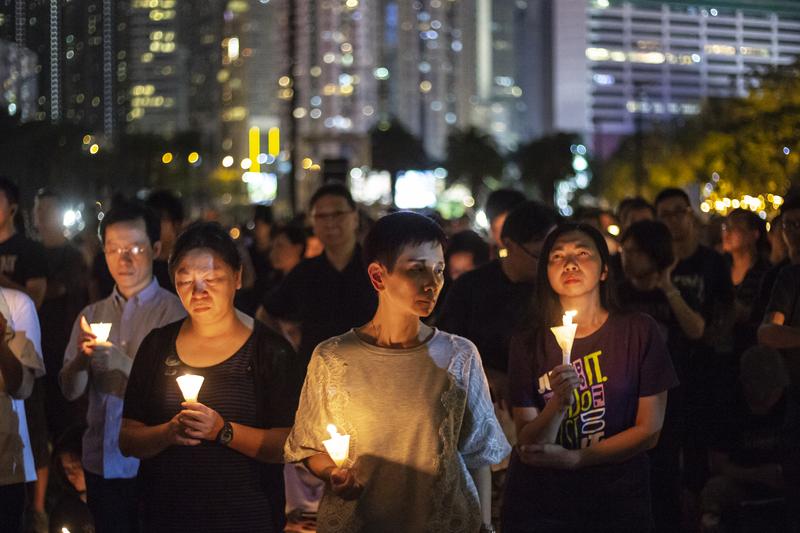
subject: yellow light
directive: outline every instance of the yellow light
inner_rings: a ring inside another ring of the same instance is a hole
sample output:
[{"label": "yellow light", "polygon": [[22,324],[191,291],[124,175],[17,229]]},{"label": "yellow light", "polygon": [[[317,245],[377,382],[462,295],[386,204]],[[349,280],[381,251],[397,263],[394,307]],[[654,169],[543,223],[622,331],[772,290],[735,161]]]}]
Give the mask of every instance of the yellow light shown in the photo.
[{"label": "yellow light", "polygon": [[192,152],[188,155],[187,160],[190,164],[194,164],[198,162],[200,158],[199,154],[196,152]]},{"label": "yellow light", "polygon": [[778,206],[778,207],[782,205],[784,202],[784,198],[778,195],[774,195],[773,201],[774,205]]},{"label": "yellow light", "polygon": [[94,143],[96,144],[92,144],[88,151],[93,155],[98,153],[100,148],[98,144]]},{"label": "yellow light", "polygon": [[250,170],[252,172],[260,172],[260,164],[258,161],[258,156],[260,152],[260,128],[256,126],[252,126],[249,130],[248,136],[249,140],[249,157],[252,163]]},{"label": "yellow light", "polygon": [[620,229],[618,225],[612,224],[607,227],[607,231],[610,235],[614,236],[618,236],[620,233]]},{"label": "yellow light", "polygon": [[321,170],[321,166],[318,164],[314,164],[308,169],[312,171],[317,171]]},{"label": "yellow light", "polygon": [[430,81],[426,80],[423,80],[419,85],[421,92],[425,93],[429,92],[432,88],[432,85]]},{"label": "yellow light", "polygon": [[305,169],[310,169],[313,164],[313,161],[309,158],[307,157],[302,160],[302,167]]},{"label": "yellow light", "polygon": [[737,199],[733,199],[732,202],[732,207],[736,209],[738,209],[740,206],[741,205],[739,200]]},{"label": "yellow light", "polygon": [[358,0],[346,0],[345,4],[347,8],[352,9],[357,8],[359,3]]},{"label": "yellow light", "polygon": [[222,166],[226,168],[230,167],[234,164],[234,160],[233,156],[229,155],[226,155],[222,160]]},{"label": "yellow light", "polygon": [[268,130],[268,154],[274,157],[278,156],[280,152],[280,131],[278,127],[273,127]]},{"label": "yellow light", "polygon": [[498,254],[500,258],[504,258],[508,256],[508,250],[505,248],[503,248],[498,251]]},{"label": "yellow light", "polygon": [[278,82],[281,87],[289,87],[291,83],[291,79],[287,76],[282,76],[279,80]]},{"label": "yellow light", "polygon": [[228,39],[227,47],[228,57],[231,61],[238,59],[239,55],[239,39],[236,37],[232,37]]},{"label": "yellow light", "polygon": [[249,158],[245,158],[241,161],[240,165],[243,170],[247,170],[251,168],[252,162]]},{"label": "yellow light", "polygon": [[705,212],[703,213],[707,213],[709,212],[711,208],[709,204],[707,202],[703,202],[700,206],[701,211]]},{"label": "yellow light", "polygon": [[241,233],[240,229],[237,227],[232,227],[229,233],[232,239],[236,240],[240,238]]},{"label": "yellow light", "polygon": [[91,135],[87,134],[83,136],[83,144],[86,145],[90,143],[92,138]]},{"label": "yellow light", "polygon": [[173,154],[169,152],[167,152],[163,154],[162,159],[162,163],[167,164],[171,163],[173,159]]}]

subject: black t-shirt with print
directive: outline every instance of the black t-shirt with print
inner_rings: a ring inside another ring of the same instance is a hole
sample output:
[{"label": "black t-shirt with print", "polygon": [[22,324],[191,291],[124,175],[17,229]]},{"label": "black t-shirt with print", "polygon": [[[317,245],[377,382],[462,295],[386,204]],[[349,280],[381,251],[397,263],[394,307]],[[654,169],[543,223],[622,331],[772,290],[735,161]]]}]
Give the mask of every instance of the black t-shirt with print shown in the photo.
[{"label": "black t-shirt with print", "polygon": [[[639,398],[660,394],[677,385],[678,381],[662,336],[655,321],[649,316],[639,313],[611,314],[600,329],[588,337],[576,339],[572,351],[572,363],[581,379],[574,406],[569,410],[560,427],[556,442],[569,449],[584,449],[635,426]],[[521,463],[515,453],[512,457],[505,498],[504,521],[522,528],[558,525],[562,527],[582,527],[599,519],[614,520],[623,527],[646,527],[651,522],[647,457],[642,453],[623,463],[594,466],[572,471],[529,467]],[[549,330],[529,341],[520,335],[512,340],[509,368],[511,402],[513,407],[535,407],[541,411],[552,394],[547,373],[561,363],[561,351]]]},{"label": "black t-shirt with print", "polygon": [[0,244],[0,272],[19,285],[24,286],[29,279],[40,278],[46,278],[48,274],[47,258],[43,246],[39,243],[31,240],[18,233]]}]

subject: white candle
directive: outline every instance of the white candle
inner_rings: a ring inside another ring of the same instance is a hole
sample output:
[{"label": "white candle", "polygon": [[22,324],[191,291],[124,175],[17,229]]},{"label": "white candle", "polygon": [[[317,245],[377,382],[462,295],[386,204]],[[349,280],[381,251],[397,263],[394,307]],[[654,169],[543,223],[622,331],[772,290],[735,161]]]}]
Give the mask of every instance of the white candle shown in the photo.
[{"label": "white candle", "polygon": [[562,326],[551,327],[551,330],[554,335],[559,346],[562,350],[562,364],[570,364],[571,352],[577,328],[577,324],[573,323],[573,319],[576,315],[578,311],[570,310],[565,312],[562,318]]},{"label": "white candle", "polygon": [[196,402],[199,394],[199,391],[204,381],[204,377],[196,375],[186,374],[175,378],[181,390],[185,401],[190,402]]},{"label": "white candle", "polygon": [[91,323],[90,328],[92,332],[95,336],[98,344],[105,344],[110,334],[112,323]]},{"label": "white candle", "polygon": [[323,441],[326,450],[336,465],[336,466],[341,468],[347,460],[349,455],[349,449],[350,435],[343,435],[339,434],[336,426],[328,423],[327,430],[331,437],[330,439]]}]

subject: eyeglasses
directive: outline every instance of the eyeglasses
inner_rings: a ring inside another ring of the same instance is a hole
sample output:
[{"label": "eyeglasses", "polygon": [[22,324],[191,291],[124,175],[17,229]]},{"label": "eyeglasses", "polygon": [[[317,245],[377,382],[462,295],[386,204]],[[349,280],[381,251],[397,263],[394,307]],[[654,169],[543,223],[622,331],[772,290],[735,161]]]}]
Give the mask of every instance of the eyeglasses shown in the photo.
[{"label": "eyeglasses", "polygon": [[312,218],[315,222],[332,221],[337,221],[342,219],[346,215],[354,212],[352,209],[347,211],[336,211],[328,213],[313,213]]},{"label": "eyeglasses", "polygon": [[800,221],[783,220],[781,225],[784,230],[788,230],[787,229],[791,230],[796,231],[800,230]]},{"label": "eyeglasses", "polygon": [[137,257],[143,254],[147,251],[147,246],[140,246],[136,245],[128,248],[104,248],[104,254],[108,256],[114,256],[121,257],[124,255],[129,255],[132,257]]},{"label": "eyeglasses", "polygon": [[538,262],[540,255],[541,250],[533,251],[529,250],[525,245],[515,242],[519,248],[523,251],[523,253],[531,259]]},{"label": "eyeglasses", "polygon": [[672,219],[681,218],[685,216],[690,210],[689,208],[681,208],[683,209],[678,209],[671,211],[666,211],[659,213],[658,218],[663,219]]}]

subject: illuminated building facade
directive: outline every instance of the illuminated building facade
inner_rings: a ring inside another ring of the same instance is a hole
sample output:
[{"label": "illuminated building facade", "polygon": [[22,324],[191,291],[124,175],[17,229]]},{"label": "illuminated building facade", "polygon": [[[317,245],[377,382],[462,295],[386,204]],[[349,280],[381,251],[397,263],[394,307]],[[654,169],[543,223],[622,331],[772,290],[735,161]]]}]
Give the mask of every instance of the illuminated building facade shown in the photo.
[{"label": "illuminated building facade", "polygon": [[110,140],[115,135],[117,126],[123,121],[126,100],[124,90],[120,91],[120,84],[124,85],[127,75],[127,58],[124,46],[127,34],[127,26],[124,16],[127,10],[127,1],[115,0],[4,0],[0,5],[0,38],[8,39],[34,52],[38,58],[37,74],[39,81],[37,108],[32,118],[36,120],[68,121],[79,125]]},{"label": "illuminated building facade", "polygon": [[541,134],[557,131],[583,132],[601,155],[610,155],[621,137],[636,132],[638,117],[645,128],[649,122],[679,120],[683,116],[698,114],[704,98],[745,95],[749,87],[749,74],[756,68],[790,63],[800,51],[800,14],[795,1],[668,2],[597,0],[560,0],[538,3],[536,16],[550,22],[553,36],[530,56],[533,68],[544,67],[544,83],[529,92],[530,103],[538,114]]},{"label": "illuminated building facade", "polygon": [[34,120],[37,109],[38,90],[37,69],[38,64],[36,55],[31,51],[16,44],[5,40],[0,40],[0,101],[0,109],[4,109],[9,116],[17,116],[22,123]]}]

